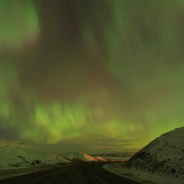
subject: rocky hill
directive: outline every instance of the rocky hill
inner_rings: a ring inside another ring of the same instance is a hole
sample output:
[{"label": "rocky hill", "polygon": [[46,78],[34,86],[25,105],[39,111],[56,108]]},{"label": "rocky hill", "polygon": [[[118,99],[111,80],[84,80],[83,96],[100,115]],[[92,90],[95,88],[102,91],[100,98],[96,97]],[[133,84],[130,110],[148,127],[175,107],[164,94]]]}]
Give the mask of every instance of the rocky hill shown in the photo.
[{"label": "rocky hill", "polygon": [[129,160],[122,166],[125,167],[131,170],[131,169],[139,171],[144,171],[151,174],[156,175],[158,175],[166,177],[179,178],[184,180],[184,127],[181,127],[169,132],[162,135],[153,141],[137,153]]}]

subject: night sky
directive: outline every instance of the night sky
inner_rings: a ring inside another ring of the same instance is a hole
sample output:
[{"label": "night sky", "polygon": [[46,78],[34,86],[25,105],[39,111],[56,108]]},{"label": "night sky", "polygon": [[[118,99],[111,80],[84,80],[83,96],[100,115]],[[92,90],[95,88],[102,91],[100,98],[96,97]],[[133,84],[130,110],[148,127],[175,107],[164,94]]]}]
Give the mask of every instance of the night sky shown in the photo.
[{"label": "night sky", "polygon": [[184,0],[73,0],[0,0],[0,139],[18,140],[42,144],[59,144],[63,150],[94,152],[135,151],[141,148],[162,133],[184,125]]}]

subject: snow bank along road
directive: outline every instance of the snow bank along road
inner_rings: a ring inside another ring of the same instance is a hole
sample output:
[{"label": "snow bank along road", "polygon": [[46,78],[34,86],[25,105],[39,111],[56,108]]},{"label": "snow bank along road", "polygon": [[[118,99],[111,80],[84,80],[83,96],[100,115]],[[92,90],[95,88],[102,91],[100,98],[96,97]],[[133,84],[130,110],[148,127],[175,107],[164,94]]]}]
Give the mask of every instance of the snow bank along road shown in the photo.
[{"label": "snow bank along road", "polygon": [[140,184],[140,183],[132,181],[109,172],[101,168],[104,163],[100,162],[93,162],[89,163],[83,162],[79,162],[63,168],[57,168],[45,171],[19,176],[9,179],[0,180],[0,184],[53,184],[104,184]]}]

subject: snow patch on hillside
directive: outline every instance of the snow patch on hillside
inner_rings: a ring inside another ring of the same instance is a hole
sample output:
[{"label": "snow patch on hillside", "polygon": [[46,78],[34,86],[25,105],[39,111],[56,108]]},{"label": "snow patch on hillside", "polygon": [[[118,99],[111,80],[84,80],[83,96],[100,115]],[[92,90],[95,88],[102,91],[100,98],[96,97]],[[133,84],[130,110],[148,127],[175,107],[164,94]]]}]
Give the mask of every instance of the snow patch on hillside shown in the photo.
[{"label": "snow patch on hillside", "polygon": [[106,159],[104,159],[104,158],[99,156],[95,156],[95,159],[98,161],[106,161]]},{"label": "snow patch on hillside", "polygon": [[62,153],[61,156],[62,157],[69,160],[77,159],[82,161],[86,161],[90,162],[91,161],[96,161],[98,160],[94,157],[85,153],[75,152],[68,152],[66,153]]}]

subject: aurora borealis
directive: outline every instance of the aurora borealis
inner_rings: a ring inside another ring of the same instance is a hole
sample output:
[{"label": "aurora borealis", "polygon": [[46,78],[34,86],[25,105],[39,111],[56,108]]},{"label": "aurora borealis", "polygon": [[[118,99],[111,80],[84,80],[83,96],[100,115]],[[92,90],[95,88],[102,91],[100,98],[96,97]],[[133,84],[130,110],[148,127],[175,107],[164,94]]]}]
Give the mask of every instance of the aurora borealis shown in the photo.
[{"label": "aurora borealis", "polygon": [[184,107],[183,103],[184,95],[184,54],[183,50],[184,46],[184,0],[92,0],[0,0],[0,139],[13,139],[45,144],[58,144],[64,149],[90,152],[125,151],[137,150],[162,133],[184,125]]},{"label": "aurora borealis", "polygon": [[0,46],[1,50],[3,50],[7,48],[12,49],[22,49],[20,48],[29,44],[32,44],[33,42],[39,34],[39,25],[35,9],[32,1],[13,1],[9,0],[5,1],[1,0],[0,3],[0,19],[1,23],[0,36]]}]

